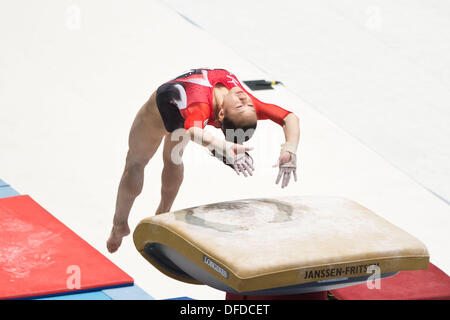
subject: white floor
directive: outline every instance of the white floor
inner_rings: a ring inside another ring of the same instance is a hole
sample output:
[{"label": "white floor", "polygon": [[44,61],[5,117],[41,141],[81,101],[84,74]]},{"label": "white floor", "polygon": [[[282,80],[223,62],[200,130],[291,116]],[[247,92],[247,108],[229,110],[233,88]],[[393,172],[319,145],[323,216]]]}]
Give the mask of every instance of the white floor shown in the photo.
[{"label": "white floor", "polygon": [[162,0],[169,6],[217,38],[276,79],[281,79],[286,86],[318,111],[358,139],[446,203],[450,205],[450,108],[450,3],[445,0],[416,0],[400,1],[378,0],[352,0],[338,1],[328,0],[308,1],[228,0],[224,6],[219,1],[203,0],[196,1]]},{"label": "white floor", "polygon": [[[278,104],[294,111],[301,118],[301,141],[299,159],[299,181],[283,190],[274,184],[277,171],[270,166],[276,161],[283,135],[279,127],[269,122],[262,122],[251,142],[257,170],[252,178],[243,178],[219,163],[198,146],[191,144],[185,152],[185,180],[173,208],[178,209],[201,204],[242,198],[310,194],[343,196],[357,201],[420,239],[428,246],[433,263],[450,274],[450,260],[447,247],[450,222],[448,172],[448,93],[441,88],[448,83],[450,71],[448,57],[437,54],[448,46],[444,26],[450,10],[431,11],[443,2],[408,2],[403,5],[418,13],[430,3],[425,22],[400,12],[402,8],[382,2],[373,2],[382,8],[384,22],[392,14],[398,18],[397,27],[381,36],[373,31],[362,31],[359,10],[365,11],[362,3],[343,2],[339,8],[330,2],[321,1],[275,11],[272,3],[227,2],[208,7],[206,0],[191,5],[198,12],[210,8],[210,12],[225,12],[216,15],[218,23],[226,16],[228,30],[209,21],[202,29],[189,22],[165,3],[158,1],[43,1],[34,1],[0,2],[0,32],[2,43],[0,59],[0,177],[23,194],[29,194],[48,210],[133,277],[137,284],[157,299],[184,296],[200,299],[224,299],[224,293],[207,287],[185,284],[166,277],[146,262],[136,251],[131,237],[127,237],[119,251],[111,256],[104,247],[111,227],[117,188],[124,164],[129,129],[137,111],[157,86],[189,68],[207,66],[228,68],[241,79],[275,78],[286,84],[271,91],[254,92],[262,100]],[[162,163],[160,149],[147,168],[143,192],[133,207],[130,222],[132,229],[142,218],[152,215],[158,203]],[[236,28],[245,24],[254,25],[260,18],[264,28],[262,35],[256,28]],[[402,32],[422,37],[419,45],[414,36],[404,38]],[[288,23],[302,22],[302,27],[294,30]],[[180,12],[187,7],[169,0]],[[286,19],[284,13],[294,13],[295,19]],[[417,27],[418,22],[428,25],[425,31]],[[203,18],[191,17],[200,26]],[[389,41],[386,48],[376,43]],[[396,53],[408,58],[397,58]]]}]

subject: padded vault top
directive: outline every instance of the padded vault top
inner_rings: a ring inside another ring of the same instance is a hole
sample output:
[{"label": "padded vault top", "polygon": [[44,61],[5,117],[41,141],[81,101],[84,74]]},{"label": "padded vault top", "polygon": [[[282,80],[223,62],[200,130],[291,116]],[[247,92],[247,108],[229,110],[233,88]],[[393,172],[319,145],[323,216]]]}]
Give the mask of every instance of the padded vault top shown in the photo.
[{"label": "padded vault top", "polygon": [[386,221],[368,209],[353,201],[335,197],[305,196],[261,199],[249,199],[210,204],[163,214],[143,220],[136,228],[134,234],[135,245],[142,255],[164,273],[179,280],[189,282],[189,280],[162,268],[144,252],[149,243],[160,243],[176,251],[238,292],[286,286],[338,278],[349,278],[367,275],[368,265],[377,265],[385,273],[427,268],[429,258],[428,252],[424,244],[406,232]]}]

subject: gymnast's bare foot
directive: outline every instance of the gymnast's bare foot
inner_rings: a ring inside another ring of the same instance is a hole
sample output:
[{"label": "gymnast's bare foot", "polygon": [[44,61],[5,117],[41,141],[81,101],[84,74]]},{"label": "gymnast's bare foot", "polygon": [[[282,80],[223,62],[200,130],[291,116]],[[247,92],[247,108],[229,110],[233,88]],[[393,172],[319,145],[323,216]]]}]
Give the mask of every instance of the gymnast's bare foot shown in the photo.
[{"label": "gymnast's bare foot", "polygon": [[127,224],[121,224],[119,225],[114,225],[111,232],[110,236],[107,242],[107,248],[110,253],[113,253],[117,251],[120,246],[122,242],[122,238],[130,234],[130,230]]}]

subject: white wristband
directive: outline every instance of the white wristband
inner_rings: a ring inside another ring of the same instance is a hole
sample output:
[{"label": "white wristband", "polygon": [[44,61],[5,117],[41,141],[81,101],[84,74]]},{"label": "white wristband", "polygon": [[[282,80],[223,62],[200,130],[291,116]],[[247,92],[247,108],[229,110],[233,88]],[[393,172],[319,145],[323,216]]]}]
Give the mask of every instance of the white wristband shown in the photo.
[{"label": "white wristband", "polygon": [[281,153],[286,151],[291,153],[295,155],[297,150],[297,146],[293,143],[289,142],[287,142],[281,145]]}]

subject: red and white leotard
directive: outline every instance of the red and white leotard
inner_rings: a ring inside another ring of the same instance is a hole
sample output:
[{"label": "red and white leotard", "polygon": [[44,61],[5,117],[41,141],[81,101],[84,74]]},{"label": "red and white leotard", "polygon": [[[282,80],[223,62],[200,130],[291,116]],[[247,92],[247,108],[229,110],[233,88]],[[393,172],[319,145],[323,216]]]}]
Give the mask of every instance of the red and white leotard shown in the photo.
[{"label": "red and white leotard", "polygon": [[[224,69],[212,69],[203,68],[199,69],[193,69],[186,73],[166,83],[166,86],[170,84],[178,90],[179,96],[171,101],[177,106],[181,115],[184,120],[184,128],[187,129],[194,126],[204,128],[207,124],[217,127],[221,127],[215,120],[215,116],[213,108],[213,91],[214,87],[218,82],[230,89],[237,86],[243,90],[252,100],[257,116],[258,120],[269,119],[283,126],[283,120],[290,112],[276,105],[262,102],[249,93],[241,84],[235,75]],[[161,112],[162,106],[159,106]]]}]

